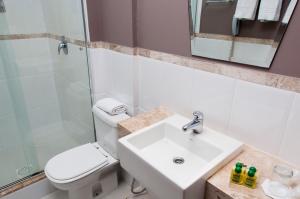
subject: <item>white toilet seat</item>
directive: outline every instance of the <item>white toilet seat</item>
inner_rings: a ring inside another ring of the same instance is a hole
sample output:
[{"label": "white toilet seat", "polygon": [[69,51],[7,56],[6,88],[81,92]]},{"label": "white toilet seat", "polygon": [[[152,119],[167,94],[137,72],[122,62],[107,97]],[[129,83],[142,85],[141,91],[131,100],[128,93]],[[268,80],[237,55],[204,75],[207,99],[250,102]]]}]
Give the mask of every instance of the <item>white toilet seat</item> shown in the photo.
[{"label": "white toilet seat", "polygon": [[108,156],[100,151],[98,147],[90,143],[87,144],[83,145],[69,150],[57,155],[50,160],[48,162],[45,168],[45,173],[48,178],[52,181],[56,183],[69,183],[75,181],[84,177],[92,173],[97,170],[102,168],[109,164]]}]

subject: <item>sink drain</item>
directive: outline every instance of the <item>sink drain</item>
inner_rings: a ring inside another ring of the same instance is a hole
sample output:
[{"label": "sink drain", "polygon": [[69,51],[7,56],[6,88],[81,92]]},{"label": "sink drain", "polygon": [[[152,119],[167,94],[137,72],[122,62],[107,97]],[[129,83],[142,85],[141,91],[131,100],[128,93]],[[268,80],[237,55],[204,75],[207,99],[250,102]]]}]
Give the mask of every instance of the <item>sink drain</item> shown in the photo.
[{"label": "sink drain", "polygon": [[173,157],[173,162],[176,164],[183,164],[185,160],[183,159],[185,158],[179,157],[175,157],[174,159]]}]

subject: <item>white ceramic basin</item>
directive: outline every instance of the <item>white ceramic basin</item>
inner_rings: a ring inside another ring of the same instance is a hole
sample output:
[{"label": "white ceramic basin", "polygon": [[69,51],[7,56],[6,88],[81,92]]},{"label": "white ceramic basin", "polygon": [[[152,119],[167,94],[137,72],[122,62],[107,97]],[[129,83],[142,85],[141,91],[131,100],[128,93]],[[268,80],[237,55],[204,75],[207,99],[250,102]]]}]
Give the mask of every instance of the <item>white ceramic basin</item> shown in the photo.
[{"label": "white ceramic basin", "polygon": [[[190,131],[186,132],[182,131],[182,126],[191,120],[179,115],[174,115],[168,118],[148,127],[138,131],[119,140],[119,154],[121,166],[144,185],[152,196],[159,199],[202,199],[204,192],[206,179],[210,177],[217,170],[241,152],[242,148],[242,143],[227,136],[216,132],[207,128],[200,134],[195,134]],[[173,160],[177,158],[180,164],[176,164]],[[183,163],[180,161],[184,159]]]}]

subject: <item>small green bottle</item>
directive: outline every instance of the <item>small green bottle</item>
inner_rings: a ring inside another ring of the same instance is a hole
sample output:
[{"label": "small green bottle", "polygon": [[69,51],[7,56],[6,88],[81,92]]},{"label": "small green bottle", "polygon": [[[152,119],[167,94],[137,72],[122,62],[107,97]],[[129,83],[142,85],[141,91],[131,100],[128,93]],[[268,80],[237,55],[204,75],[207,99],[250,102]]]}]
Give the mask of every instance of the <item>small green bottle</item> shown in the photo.
[{"label": "small green bottle", "polygon": [[243,164],[239,162],[237,162],[235,166],[233,168],[231,174],[231,182],[234,183],[238,184],[242,184],[243,180],[243,172],[242,174],[243,168]]},{"label": "small green bottle", "polygon": [[258,175],[257,173],[257,169],[254,167],[250,167],[248,170],[247,175],[245,175],[243,184],[248,187],[251,188],[255,189],[256,187]]}]

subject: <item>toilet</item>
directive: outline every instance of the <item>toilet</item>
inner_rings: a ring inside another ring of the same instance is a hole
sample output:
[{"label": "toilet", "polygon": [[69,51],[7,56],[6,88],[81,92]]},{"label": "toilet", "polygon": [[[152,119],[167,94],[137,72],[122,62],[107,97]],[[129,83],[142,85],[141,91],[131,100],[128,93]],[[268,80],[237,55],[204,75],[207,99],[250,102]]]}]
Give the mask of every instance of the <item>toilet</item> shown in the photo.
[{"label": "toilet", "polygon": [[71,149],[57,155],[48,161],[45,167],[45,174],[52,184],[58,189],[68,191],[69,199],[99,199],[111,192],[118,186],[117,173],[117,169],[119,164],[117,152],[118,130],[117,125],[120,121],[130,118],[126,113],[114,116],[108,114],[95,106],[93,108],[95,118],[95,122],[97,143],[88,143]]}]

